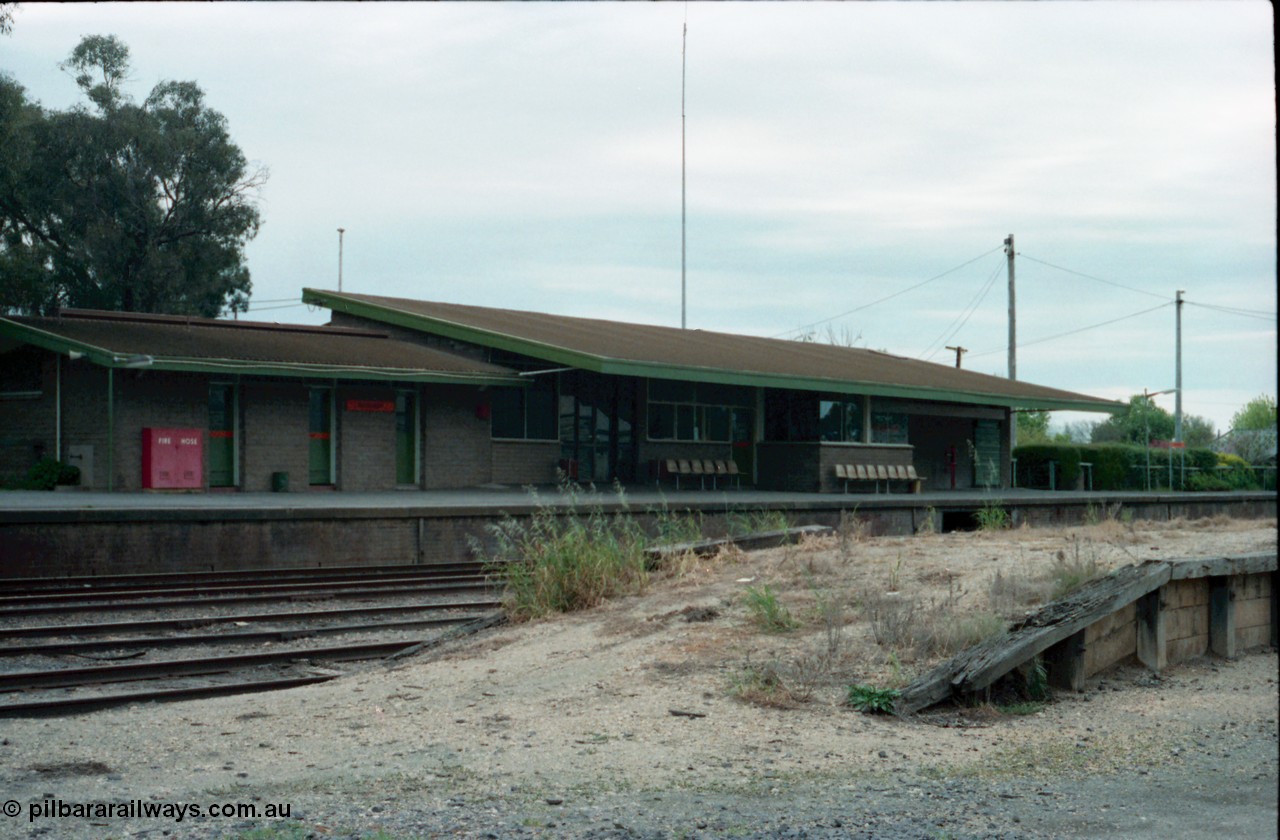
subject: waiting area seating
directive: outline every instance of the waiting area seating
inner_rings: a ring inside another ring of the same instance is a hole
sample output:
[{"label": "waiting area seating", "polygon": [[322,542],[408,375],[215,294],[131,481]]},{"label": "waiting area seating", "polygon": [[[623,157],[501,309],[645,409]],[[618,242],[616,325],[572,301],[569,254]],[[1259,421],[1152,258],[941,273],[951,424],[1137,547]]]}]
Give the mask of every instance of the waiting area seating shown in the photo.
[{"label": "waiting area seating", "polygon": [[736,486],[741,487],[741,475],[736,463],[732,460],[688,459],[666,459],[663,463],[662,475],[674,478],[678,490],[680,487],[682,478],[692,479],[697,477],[700,487],[705,488],[709,478],[713,488],[717,488],[720,481]]},{"label": "waiting area seating", "polygon": [[881,483],[884,483],[885,491],[889,493],[892,481],[900,481],[905,483],[911,493],[922,493],[923,479],[918,475],[913,465],[895,465],[835,464],[835,477],[843,482],[844,492],[848,494],[850,482],[873,482],[875,492],[879,493]]}]

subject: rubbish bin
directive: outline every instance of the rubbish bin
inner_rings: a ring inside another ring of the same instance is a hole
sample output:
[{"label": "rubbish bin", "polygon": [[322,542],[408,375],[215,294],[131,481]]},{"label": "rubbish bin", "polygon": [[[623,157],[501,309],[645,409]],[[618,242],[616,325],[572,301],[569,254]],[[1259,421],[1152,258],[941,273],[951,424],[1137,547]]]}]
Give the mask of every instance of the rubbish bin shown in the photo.
[{"label": "rubbish bin", "polygon": [[289,476],[288,472],[273,472],[271,476],[271,488],[273,492],[288,492],[289,488]]}]

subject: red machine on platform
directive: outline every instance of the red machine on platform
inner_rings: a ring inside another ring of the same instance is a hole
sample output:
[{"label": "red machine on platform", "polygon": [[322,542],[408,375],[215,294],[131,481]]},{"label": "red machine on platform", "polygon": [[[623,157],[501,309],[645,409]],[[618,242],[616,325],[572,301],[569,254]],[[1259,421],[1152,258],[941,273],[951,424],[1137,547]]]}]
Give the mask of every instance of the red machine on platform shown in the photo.
[{"label": "red machine on platform", "polygon": [[142,467],[142,488],[147,489],[201,489],[203,484],[203,430],[188,428],[143,428]]}]

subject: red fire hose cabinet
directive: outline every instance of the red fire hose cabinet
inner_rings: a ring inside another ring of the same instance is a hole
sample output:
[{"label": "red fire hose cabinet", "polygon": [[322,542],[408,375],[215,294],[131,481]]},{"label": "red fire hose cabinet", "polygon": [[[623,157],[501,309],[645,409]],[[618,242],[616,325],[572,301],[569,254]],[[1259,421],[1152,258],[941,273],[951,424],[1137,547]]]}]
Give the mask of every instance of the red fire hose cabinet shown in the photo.
[{"label": "red fire hose cabinet", "polygon": [[142,488],[147,489],[201,489],[203,485],[203,430],[196,428],[143,428],[142,467]]}]

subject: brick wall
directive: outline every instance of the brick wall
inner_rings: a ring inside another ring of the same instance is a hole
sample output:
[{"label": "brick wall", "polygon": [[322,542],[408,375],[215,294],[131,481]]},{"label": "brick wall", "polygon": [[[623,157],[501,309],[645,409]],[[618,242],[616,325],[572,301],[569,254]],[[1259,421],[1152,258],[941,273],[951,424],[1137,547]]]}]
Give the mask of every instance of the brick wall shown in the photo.
[{"label": "brick wall", "polygon": [[337,390],[335,411],[341,431],[338,448],[339,459],[338,463],[339,489],[354,492],[394,489],[396,485],[396,416],[394,412],[353,411],[347,408],[347,400],[389,402],[394,405],[396,390],[389,386],[340,386]]},{"label": "brick wall", "polygon": [[560,454],[559,442],[498,440],[491,443],[491,476],[493,482],[510,485],[549,484],[556,482],[556,469]]},{"label": "brick wall", "polygon": [[52,353],[40,353],[35,360],[25,358],[24,363],[40,365],[40,397],[19,396],[0,397],[0,476],[22,477],[32,465],[42,457],[55,457],[55,361]]},{"label": "brick wall", "polygon": [[490,420],[477,417],[477,408],[485,399],[478,388],[461,386],[428,386],[423,401],[423,417],[424,487],[429,489],[477,486],[493,481],[490,430]]},{"label": "brick wall", "polygon": [[305,491],[308,487],[309,459],[309,386],[302,383],[258,380],[244,382],[241,387],[239,401],[242,424],[239,441],[241,488],[249,492],[263,492],[271,490],[272,474],[276,472],[288,473],[290,491]]}]

